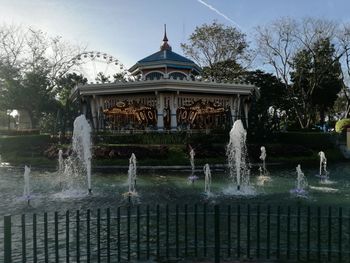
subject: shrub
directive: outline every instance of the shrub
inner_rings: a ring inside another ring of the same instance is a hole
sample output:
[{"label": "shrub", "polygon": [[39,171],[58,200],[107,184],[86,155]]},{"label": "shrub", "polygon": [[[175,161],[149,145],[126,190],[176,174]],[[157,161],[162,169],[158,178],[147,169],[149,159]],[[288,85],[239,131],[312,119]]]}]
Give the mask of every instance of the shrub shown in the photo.
[{"label": "shrub", "polygon": [[342,119],[338,121],[337,122],[335,126],[335,129],[337,133],[342,133],[344,129],[347,129],[345,128],[350,127],[350,119]]},{"label": "shrub", "polygon": [[271,142],[280,144],[291,145],[289,144],[297,145],[301,145],[307,148],[310,148],[316,150],[334,148],[333,139],[333,138],[332,134],[328,133],[318,132],[287,132],[281,133],[283,132],[279,133],[275,133],[274,136],[273,140]]},{"label": "shrub", "polygon": [[22,154],[24,155],[30,153],[30,154],[35,153],[36,155],[41,154],[50,142],[50,136],[46,135],[29,135],[25,136],[21,135],[23,136],[12,136],[0,138],[0,152],[3,154],[11,153],[15,153],[20,155]]},{"label": "shrub", "polygon": [[31,135],[38,135],[40,134],[40,130],[38,129],[26,129],[16,130],[0,129],[0,135],[11,136]]},{"label": "shrub", "polygon": [[200,133],[194,133],[179,132],[175,133],[146,133],[124,134],[120,134],[96,133],[94,137],[94,143],[96,144],[100,143],[109,144],[187,144],[208,143],[206,144],[215,143],[227,143],[228,139],[228,134],[220,134],[212,133],[208,134]]},{"label": "shrub", "polygon": [[151,158],[160,159],[166,158],[168,153],[168,146],[161,146],[149,145],[145,146],[141,145],[130,145],[128,146],[98,146],[94,147],[94,157],[98,159],[102,159],[106,158],[111,159],[129,159],[133,152],[137,157],[139,159]]}]

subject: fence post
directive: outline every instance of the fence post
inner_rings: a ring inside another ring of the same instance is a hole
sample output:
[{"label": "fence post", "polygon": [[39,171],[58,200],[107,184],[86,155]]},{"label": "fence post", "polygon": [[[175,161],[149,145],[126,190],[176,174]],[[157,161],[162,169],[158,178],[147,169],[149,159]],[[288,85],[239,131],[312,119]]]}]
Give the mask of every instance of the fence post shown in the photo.
[{"label": "fence post", "polygon": [[48,263],[49,261],[48,243],[48,216],[46,211],[44,214],[44,243],[45,263]]},{"label": "fence post", "polygon": [[111,237],[111,230],[110,223],[111,219],[110,212],[110,208],[107,208],[106,211],[106,216],[107,232],[107,262],[110,263],[111,261],[111,249],[110,251],[111,240],[110,235]]},{"label": "fence post", "polygon": [[90,247],[90,225],[91,215],[90,210],[89,208],[86,212],[86,262],[89,263],[90,263],[91,256],[90,255],[91,248]]},{"label": "fence post", "polygon": [[37,251],[38,253],[37,248],[37,219],[36,214],[33,214],[33,263],[37,263]]},{"label": "fence post", "polygon": [[25,214],[22,214],[21,220],[22,232],[22,262],[25,263],[27,262],[26,255],[26,227],[25,222],[26,222],[25,218]]},{"label": "fence post", "polygon": [[67,210],[66,213],[66,223],[65,227],[66,231],[66,262],[69,263],[70,261],[70,247],[69,249],[70,241],[70,225],[69,210]]},{"label": "fence post", "polygon": [[12,246],[11,227],[11,216],[4,216],[4,262],[9,263],[13,262],[12,261],[11,254]]},{"label": "fence post", "polygon": [[333,207],[329,206],[328,211],[328,254],[327,252],[328,256],[328,261],[331,261],[332,253],[332,208]]},{"label": "fence post", "polygon": [[59,224],[58,219],[58,212],[55,212],[54,215],[54,225],[55,239],[54,237],[55,241],[55,262],[58,263],[59,261],[59,237],[58,222]]},{"label": "fence post", "polygon": [[96,229],[97,233],[96,233],[97,251],[97,262],[100,263],[101,261],[101,210],[99,209],[97,209],[96,225]]},{"label": "fence post", "polygon": [[342,262],[342,209],[340,206],[339,210],[338,225],[339,228],[338,231],[338,258],[339,262]]},{"label": "fence post", "polygon": [[214,219],[215,239],[215,263],[219,263],[220,261],[220,216],[219,205],[215,205],[214,215]]},{"label": "fence post", "polygon": [[80,261],[80,214],[79,210],[76,210],[76,262],[79,263]]}]

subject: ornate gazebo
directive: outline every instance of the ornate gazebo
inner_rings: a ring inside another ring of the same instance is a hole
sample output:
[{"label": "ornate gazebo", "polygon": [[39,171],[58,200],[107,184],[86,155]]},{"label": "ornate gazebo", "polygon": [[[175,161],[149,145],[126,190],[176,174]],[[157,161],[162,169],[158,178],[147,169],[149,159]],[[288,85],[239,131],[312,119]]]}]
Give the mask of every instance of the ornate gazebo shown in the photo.
[{"label": "ornate gazebo", "polygon": [[111,83],[99,83],[79,85],[73,91],[72,98],[80,101],[83,113],[89,118],[95,129],[106,129],[118,131],[135,130],[150,130],[165,131],[196,130],[222,128],[229,126],[237,119],[243,119],[248,127],[248,115],[252,92],[257,88],[249,83],[237,82],[231,83],[205,79],[198,77],[202,69],[191,60],[173,52],[165,32],[162,44],[159,51],[139,61],[129,69],[133,79]]}]

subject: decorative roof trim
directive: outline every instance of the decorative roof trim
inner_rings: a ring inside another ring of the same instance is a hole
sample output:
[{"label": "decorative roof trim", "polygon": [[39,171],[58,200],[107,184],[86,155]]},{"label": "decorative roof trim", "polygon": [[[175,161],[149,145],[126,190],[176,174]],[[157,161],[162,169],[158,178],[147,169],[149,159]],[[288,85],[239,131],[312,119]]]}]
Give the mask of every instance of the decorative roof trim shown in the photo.
[{"label": "decorative roof trim", "polygon": [[186,69],[193,69],[199,73],[201,72],[201,68],[198,65],[187,62],[181,62],[169,60],[164,60],[159,63],[159,61],[139,63],[137,63],[128,70],[132,73],[130,74],[134,74],[140,71],[140,70],[158,68],[163,68],[171,66],[178,68],[180,68],[182,67]]},{"label": "decorative roof trim", "polygon": [[228,83],[223,83],[207,80],[196,80],[186,79],[182,80],[178,79],[159,79],[155,80],[142,80],[125,82],[127,81],[119,81],[115,83],[91,84],[79,85],[75,87],[71,94],[71,98],[75,100],[79,95],[84,96],[101,95],[122,94],[143,93],[159,91],[166,91],[173,92],[178,91],[182,92],[195,93],[222,94],[233,95],[237,94],[246,95],[250,95],[253,91],[258,89],[257,87],[251,84],[242,82]]}]

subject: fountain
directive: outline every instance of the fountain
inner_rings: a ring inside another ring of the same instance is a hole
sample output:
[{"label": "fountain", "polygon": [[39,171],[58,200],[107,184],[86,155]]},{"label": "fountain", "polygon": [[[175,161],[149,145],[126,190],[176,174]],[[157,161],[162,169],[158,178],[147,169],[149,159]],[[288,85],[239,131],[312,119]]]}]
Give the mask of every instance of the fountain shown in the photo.
[{"label": "fountain", "polygon": [[190,149],[190,157],[191,171],[191,175],[188,179],[192,182],[190,183],[195,183],[193,182],[199,178],[195,175],[195,163],[194,161],[195,153],[194,149],[190,146],[189,145]]},{"label": "fountain", "polygon": [[271,180],[270,176],[269,178],[269,173],[266,167],[266,159],[267,155],[266,152],[266,148],[263,146],[261,146],[260,150],[261,152],[261,156],[260,154],[259,158],[262,162],[259,168],[259,171],[260,173],[257,179],[258,181],[257,180],[258,185],[263,185],[267,182]]},{"label": "fountain", "polygon": [[29,205],[31,197],[30,196],[30,182],[29,177],[31,170],[27,165],[25,165],[24,170],[24,187],[23,196],[26,201],[27,201],[28,205]]},{"label": "fountain", "polygon": [[247,162],[246,131],[241,120],[234,121],[234,123],[232,128],[230,132],[230,140],[227,146],[226,155],[227,155],[229,172],[230,178],[232,178],[237,190],[239,194],[255,194],[254,188],[250,184],[250,172],[249,165]]},{"label": "fountain", "polygon": [[72,142],[72,148],[78,159],[83,166],[86,173],[88,192],[91,193],[91,160],[92,156],[91,151],[91,127],[84,115],[80,115],[75,119],[74,124],[74,128]]},{"label": "fountain", "polygon": [[318,154],[320,158],[319,172],[316,176],[320,178],[320,183],[323,184],[333,184],[336,182],[334,181],[329,180],[329,172],[327,169],[327,159],[324,152],[322,151],[321,150]]},{"label": "fountain", "polygon": [[260,151],[261,149],[261,154],[259,158],[261,161],[262,159],[262,164],[259,169],[260,173],[260,175],[266,175],[267,173],[266,165],[265,162],[267,154],[266,155],[266,150],[264,146],[261,146]]},{"label": "fountain", "polygon": [[291,190],[291,193],[293,193],[299,196],[305,196],[307,193],[306,189],[308,186],[308,184],[305,176],[301,169],[301,165],[299,163],[296,168],[297,175],[296,188]]},{"label": "fountain", "polygon": [[318,154],[320,158],[319,175],[320,178],[326,178],[328,177],[327,164],[327,160],[324,152],[322,151],[321,150]]},{"label": "fountain", "polygon": [[205,164],[203,168],[204,173],[205,177],[205,192],[207,195],[211,195],[211,183],[212,181],[210,168],[209,164]]},{"label": "fountain", "polygon": [[134,153],[133,152],[129,160],[128,179],[128,184],[129,190],[127,193],[128,196],[137,195],[136,188],[135,190],[136,185],[137,171],[136,161],[136,157]]}]

